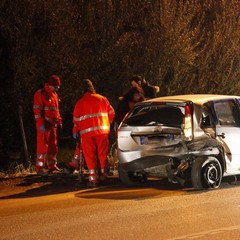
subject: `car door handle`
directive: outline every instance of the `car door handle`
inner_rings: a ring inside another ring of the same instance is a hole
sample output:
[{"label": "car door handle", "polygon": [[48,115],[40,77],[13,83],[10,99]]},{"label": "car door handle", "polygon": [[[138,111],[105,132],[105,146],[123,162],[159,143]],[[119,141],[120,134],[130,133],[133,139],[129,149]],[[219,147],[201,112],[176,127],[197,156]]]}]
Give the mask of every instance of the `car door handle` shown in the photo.
[{"label": "car door handle", "polygon": [[217,136],[223,138],[224,140],[225,136],[225,133],[220,133],[222,134],[217,134]]}]

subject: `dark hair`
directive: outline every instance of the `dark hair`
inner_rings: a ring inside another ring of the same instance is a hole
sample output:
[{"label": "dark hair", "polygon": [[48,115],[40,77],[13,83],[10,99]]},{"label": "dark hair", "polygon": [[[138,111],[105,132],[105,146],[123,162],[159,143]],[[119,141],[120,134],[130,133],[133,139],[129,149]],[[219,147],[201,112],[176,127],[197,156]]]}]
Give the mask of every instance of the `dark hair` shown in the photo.
[{"label": "dark hair", "polygon": [[83,79],[81,84],[82,86],[83,93],[90,92],[95,92],[94,86],[93,85],[91,81],[92,80],[87,79]]},{"label": "dark hair", "polygon": [[139,82],[137,81],[142,81],[142,77],[139,75],[136,75],[132,76],[129,80],[130,82],[135,81],[137,83]]}]

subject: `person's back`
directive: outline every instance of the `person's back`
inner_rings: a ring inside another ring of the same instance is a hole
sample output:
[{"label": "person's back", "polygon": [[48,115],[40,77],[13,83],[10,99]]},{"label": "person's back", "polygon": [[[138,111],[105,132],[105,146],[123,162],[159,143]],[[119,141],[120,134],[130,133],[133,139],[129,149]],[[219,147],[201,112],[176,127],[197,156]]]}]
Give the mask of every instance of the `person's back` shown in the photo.
[{"label": "person's back", "polygon": [[80,113],[78,114],[83,115],[88,114],[101,112],[102,110],[106,110],[108,109],[107,100],[105,97],[99,94],[95,93],[90,93],[88,92],[87,94],[86,92],[82,98],[78,100],[77,105],[82,105],[80,104],[84,103],[79,110]]},{"label": "person's back", "polygon": [[103,96],[96,93],[91,81],[85,78],[82,82],[83,97],[79,99],[75,106],[73,114],[73,123],[74,121],[73,134],[74,138],[76,139],[79,133],[81,140],[83,153],[86,160],[87,166],[89,170],[89,181],[88,186],[93,187],[97,186],[101,180],[104,181],[104,178],[107,174],[106,170],[108,149],[109,142],[108,135],[110,132],[110,123],[114,117],[114,111],[107,98]]},{"label": "person's back", "polygon": [[[85,133],[89,136],[92,135],[104,134],[108,134],[110,129],[109,115],[110,117],[111,115],[112,110],[113,111],[106,97],[96,93],[87,92],[84,95],[76,104],[74,111],[74,120],[76,119],[78,123],[78,127],[81,135]],[[94,131],[90,131],[88,130],[92,127],[96,129]],[[112,120],[111,118],[110,121]]]}]

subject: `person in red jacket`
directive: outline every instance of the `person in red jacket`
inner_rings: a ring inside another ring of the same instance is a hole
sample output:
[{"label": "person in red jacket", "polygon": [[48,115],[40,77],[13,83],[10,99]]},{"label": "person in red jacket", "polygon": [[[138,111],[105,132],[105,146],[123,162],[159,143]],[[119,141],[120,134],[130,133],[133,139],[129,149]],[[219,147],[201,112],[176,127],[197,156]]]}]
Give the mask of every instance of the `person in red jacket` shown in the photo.
[{"label": "person in red jacket", "polygon": [[107,160],[109,141],[108,136],[110,132],[110,125],[115,115],[113,107],[110,104],[107,98],[101,95],[96,93],[91,81],[87,79],[83,79],[82,84],[83,96],[78,100],[75,106],[73,114],[73,121],[74,125],[73,130],[73,137],[76,139],[80,137],[82,146],[83,154],[86,161],[89,172],[89,181],[88,186],[93,187],[98,186],[100,181],[103,180],[104,181],[107,174]]},{"label": "person in red jacket", "polygon": [[[57,141],[57,127],[62,128],[62,119],[60,115],[59,108],[59,100],[57,92],[59,90],[61,83],[59,76],[55,75],[52,75],[47,82],[44,87],[35,92],[34,97],[33,109],[34,115],[36,121],[37,137],[36,164],[36,171],[39,176],[44,176],[51,172],[55,170],[60,171],[60,170],[57,166],[57,159],[56,157],[58,152]],[[46,166],[48,169],[45,168],[45,164]]]}]

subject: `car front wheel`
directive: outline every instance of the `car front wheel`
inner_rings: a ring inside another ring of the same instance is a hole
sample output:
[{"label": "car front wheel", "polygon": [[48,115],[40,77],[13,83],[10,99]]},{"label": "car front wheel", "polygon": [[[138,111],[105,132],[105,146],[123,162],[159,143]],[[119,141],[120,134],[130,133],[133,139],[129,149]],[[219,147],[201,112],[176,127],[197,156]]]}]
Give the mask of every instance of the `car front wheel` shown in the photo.
[{"label": "car front wheel", "polygon": [[193,163],[193,164],[191,172],[191,177],[192,183],[194,188],[199,190],[204,189],[215,189],[219,187],[222,179],[222,168],[220,163],[216,158],[212,157],[205,158],[203,157],[198,157]]}]

